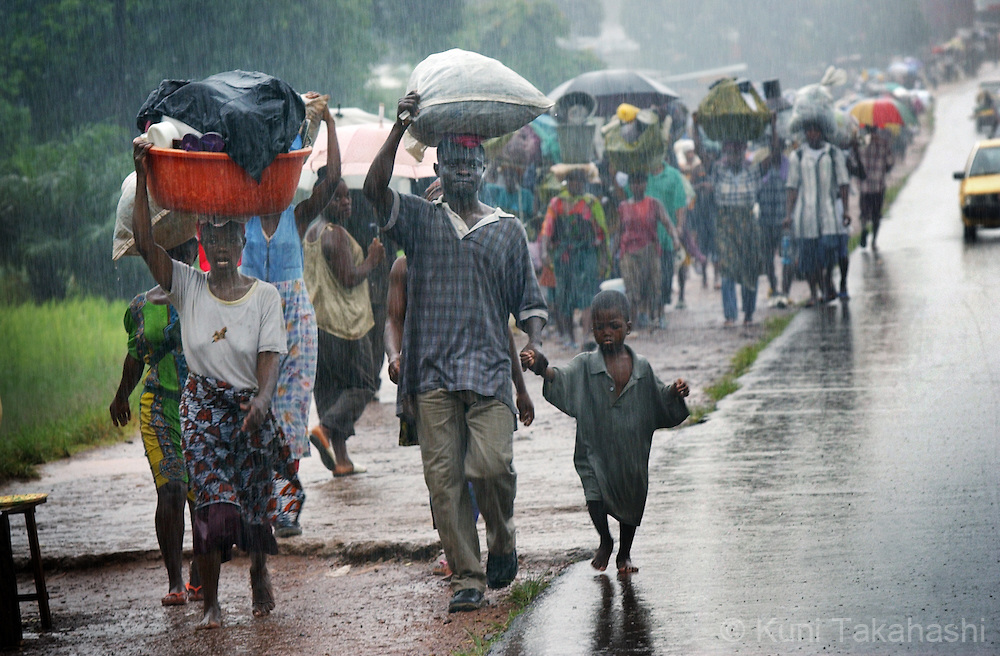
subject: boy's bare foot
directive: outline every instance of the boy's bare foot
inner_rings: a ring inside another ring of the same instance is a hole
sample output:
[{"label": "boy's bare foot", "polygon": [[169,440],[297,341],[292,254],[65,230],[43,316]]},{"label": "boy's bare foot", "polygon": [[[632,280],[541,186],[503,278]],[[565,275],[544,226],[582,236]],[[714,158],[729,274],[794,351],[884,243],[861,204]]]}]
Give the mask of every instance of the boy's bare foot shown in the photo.
[{"label": "boy's bare foot", "polygon": [[200,623],[196,625],[195,630],[200,630],[217,629],[221,628],[221,607],[217,604],[206,608],[204,616]]},{"label": "boy's bare foot", "polygon": [[258,570],[251,569],[251,576],[252,598],[253,602],[252,611],[254,617],[262,617],[268,615],[275,607],[272,588],[268,572],[266,568],[261,568]]},{"label": "boy's bare foot", "polygon": [[638,572],[639,568],[633,565],[629,557],[622,558],[620,555],[616,561],[618,570],[618,574],[626,576],[630,574]]},{"label": "boy's bare foot", "polygon": [[605,571],[608,565],[613,549],[613,543],[606,543],[602,541],[591,562],[592,567],[593,567],[599,571]]}]

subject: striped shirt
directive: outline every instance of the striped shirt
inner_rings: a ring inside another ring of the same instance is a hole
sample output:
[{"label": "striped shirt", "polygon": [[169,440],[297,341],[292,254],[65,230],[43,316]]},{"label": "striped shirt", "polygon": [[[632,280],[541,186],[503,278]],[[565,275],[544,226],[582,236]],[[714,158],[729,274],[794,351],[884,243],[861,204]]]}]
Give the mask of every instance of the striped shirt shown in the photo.
[{"label": "striped shirt", "polygon": [[512,215],[497,209],[470,229],[443,201],[432,203],[412,195],[401,195],[393,191],[392,209],[384,231],[403,248],[408,260],[407,301],[400,375],[400,395],[411,395],[439,389],[452,392],[469,391],[502,401],[516,414],[513,396],[508,335],[508,318],[512,313],[521,325],[532,316],[547,319],[546,304],[534,273],[523,225]]}]

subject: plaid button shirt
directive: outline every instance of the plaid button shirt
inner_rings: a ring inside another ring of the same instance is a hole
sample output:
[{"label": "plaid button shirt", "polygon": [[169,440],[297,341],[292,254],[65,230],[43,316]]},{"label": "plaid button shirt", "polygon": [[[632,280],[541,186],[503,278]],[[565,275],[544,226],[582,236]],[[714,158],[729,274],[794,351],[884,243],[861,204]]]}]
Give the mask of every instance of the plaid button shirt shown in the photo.
[{"label": "plaid button shirt", "polygon": [[866,175],[865,179],[859,181],[859,191],[863,193],[876,193],[884,190],[886,175],[889,169],[893,166],[894,160],[890,144],[887,139],[874,140],[866,146],[859,149],[860,159]]},{"label": "plaid button shirt", "polygon": [[757,195],[762,183],[763,175],[759,164],[747,164],[735,171],[720,161],[713,166],[711,176],[716,204],[722,206],[730,206],[752,207],[757,201]]},{"label": "plaid button shirt", "polygon": [[517,218],[499,210],[485,218],[461,237],[452,222],[453,213],[444,202],[432,203],[412,195],[400,195],[393,191],[393,206],[384,231],[404,249],[408,261],[407,302],[400,375],[400,395],[411,395],[439,389],[450,391],[470,391],[505,402],[515,414],[508,336],[508,318],[512,313],[521,324],[530,317],[547,318],[546,303],[536,279],[523,226]]}]

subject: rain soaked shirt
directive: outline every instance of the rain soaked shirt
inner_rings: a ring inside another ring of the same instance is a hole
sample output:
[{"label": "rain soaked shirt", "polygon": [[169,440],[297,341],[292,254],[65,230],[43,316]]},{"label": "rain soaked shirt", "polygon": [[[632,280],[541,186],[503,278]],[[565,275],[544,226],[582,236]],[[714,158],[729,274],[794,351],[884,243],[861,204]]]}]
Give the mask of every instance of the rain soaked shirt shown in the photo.
[{"label": "rain soaked shirt", "polygon": [[657,378],[648,361],[625,345],[633,361],[632,374],[619,396],[599,349],[577,355],[564,367],[555,367],[555,377],[543,384],[543,396],[554,406],[577,420],[574,463],[581,480],[587,501],[603,501],[609,514],[624,523],[637,526],[641,523],[648,490],[648,463],[653,433],[656,429],[673,427],[681,423],[688,415],[686,404],[671,385],[666,385]]},{"label": "rain soaked shirt", "polygon": [[190,373],[221,379],[239,390],[257,388],[257,357],[259,352],[274,352],[284,355],[287,351],[286,337],[280,295],[272,284],[257,280],[243,297],[235,301],[225,301],[212,294],[207,283],[207,274],[174,260],[172,287],[168,297],[180,316],[182,327],[182,343]]},{"label": "rain soaked shirt", "polygon": [[826,235],[837,235],[844,231],[842,221],[837,218],[836,203],[840,186],[849,184],[845,158],[842,151],[826,142],[823,147],[814,152],[805,145],[791,156],[786,188],[799,190],[792,218],[795,235],[801,239],[814,239]]},{"label": "rain soaked shirt", "polygon": [[146,293],[141,293],[132,300],[124,316],[124,325],[128,335],[128,354],[148,366],[148,371],[144,384],[145,391],[179,400],[181,382],[187,377],[187,366],[183,353],[179,317],[174,306],[155,304],[147,301]]},{"label": "rain soaked shirt", "polygon": [[294,218],[294,207],[290,206],[281,215],[275,232],[269,237],[264,234],[259,215],[252,217],[247,223],[245,234],[246,241],[240,268],[242,274],[272,283],[299,279],[303,277],[303,247]]},{"label": "rain soaked shirt", "polygon": [[[677,169],[665,164],[661,173],[648,175],[645,195],[659,200],[666,210],[669,218],[673,224],[677,226],[677,210],[687,207],[689,199],[685,187],[683,174]],[[668,251],[674,250],[673,239],[664,226],[657,222],[656,229],[661,248]],[[628,198],[632,197],[631,191],[626,184],[625,190]]]},{"label": "rain soaked shirt", "polygon": [[895,163],[890,144],[886,138],[881,139],[873,139],[868,145],[861,148],[859,152],[861,162],[865,172],[865,178],[859,181],[859,192],[864,193],[877,193],[885,190],[885,182],[887,173]]},{"label": "rain soaked shirt", "polygon": [[763,173],[759,163],[745,164],[735,171],[730,167],[719,161],[712,167],[711,178],[716,204],[720,206],[733,207],[752,207],[756,202],[758,192],[762,183]]},{"label": "rain soaked shirt", "polygon": [[393,191],[392,209],[384,231],[404,249],[408,260],[407,309],[404,328],[399,391],[404,396],[440,389],[452,392],[470,391],[502,401],[515,413],[510,373],[511,367],[507,330],[509,316],[513,314],[522,325],[529,317],[547,318],[546,305],[534,273],[523,226],[514,216],[498,210],[470,228],[443,202],[432,203],[412,195],[401,195]]},{"label": "rain soaked shirt", "polygon": [[565,189],[550,201],[541,228],[541,234],[550,238],[555,256],[561,258],[564,263],[569,263],[574,253],[581,250],[592,250],[597,251],[600,247],[595,242],[606,243],[607,228],[603,210],[598,199],[590,194],[575,196]]}]

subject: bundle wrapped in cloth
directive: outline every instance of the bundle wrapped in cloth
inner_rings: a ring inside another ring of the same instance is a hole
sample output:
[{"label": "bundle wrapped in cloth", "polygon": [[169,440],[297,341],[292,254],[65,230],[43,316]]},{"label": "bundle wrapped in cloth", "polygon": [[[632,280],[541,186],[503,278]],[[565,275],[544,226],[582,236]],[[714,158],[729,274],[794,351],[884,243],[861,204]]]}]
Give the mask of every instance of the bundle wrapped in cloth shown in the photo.
[{"label": "bundle wrapped in cloth", "polygon": [[425,147],[436,147],[445,134],[474,135],[485,139],[499,137],[516,131],[552,107],[553,103],[529,82],[497,60],[472,52],[459,49],[430,55],[416,66],[409,79],[407,89],[420,93],[419,114],[414,117],[406,136],[405,148],[420,160]]},{"label": "bundle wrapped in cloth", "polygon": [[306,109],[302,98],[284,81],[263,73],[236,70],[217,74],[200,81],[163,80],[157,89],[153,90],[137,114],[136,123],[140,131],[168,116],[185,123],[201,133],[216,132],[225,140],[225,152],[256,181],[260,181],[263,172],[278,154],[288,152],[306,116]]},{"label": "bundle wrapped in cloth", "polygon": [[830,140],[836,131],[836,119],[834,111],[832,93],[822,84],[811,84],[801,88],[796,92],[793,106],[791,119],[788,126],[791,133],[797,133],[802,131],[805,125],[812,124],[819,125],[826,139]]},{"label": "bundle wrapped in cloth", "polygon": [[[154,238],[159,245],[168,250],[185,242],[197,234],[198,215],[194,214],[167,210],[161,207],[151,194],[146,194],[149,200],[150,214]],[[125,256],[135,256],[139,254],[135,244],[132,227],[133,214],[136,192],[136,175],[133,171],[124,180],[121,187],[121,196],[117,205],[112,254],[113,261]]]},{"label": "bundle wrapped in cloth", "polygon": [[669,134],[669,124],[661,125],[658,115],[651,110],[641,110],[629,104],[622,104],[618,109],[615,117],[601,129],[604,140],[604,149],[607,154],[609,162],[616,170],[633,174],[647,171],[654,167],[664,156],[667,140],[665,136]]},{"label": "bundle wrapped in cloth", "polygon": [[847,78],[846,71],[830,66],[819,83],[803,86],[795,94],[790,121],[788,127],[791,133],[801,132],[806,124],[817,124],[821,129],[826,140],[831,141],[837,140],[838,124],[834,109],[834,99],[831,89],[836,86],[843,85]]},{"label": "bundle wrapped in cloth", "polygon": [[744,142],[758,139],[764,132],[770,121],[770,109],[749,81],[738,81],[729,77],[716,82],[698,106],[698,122],[708,137],[715,141],[733,141]]}]

